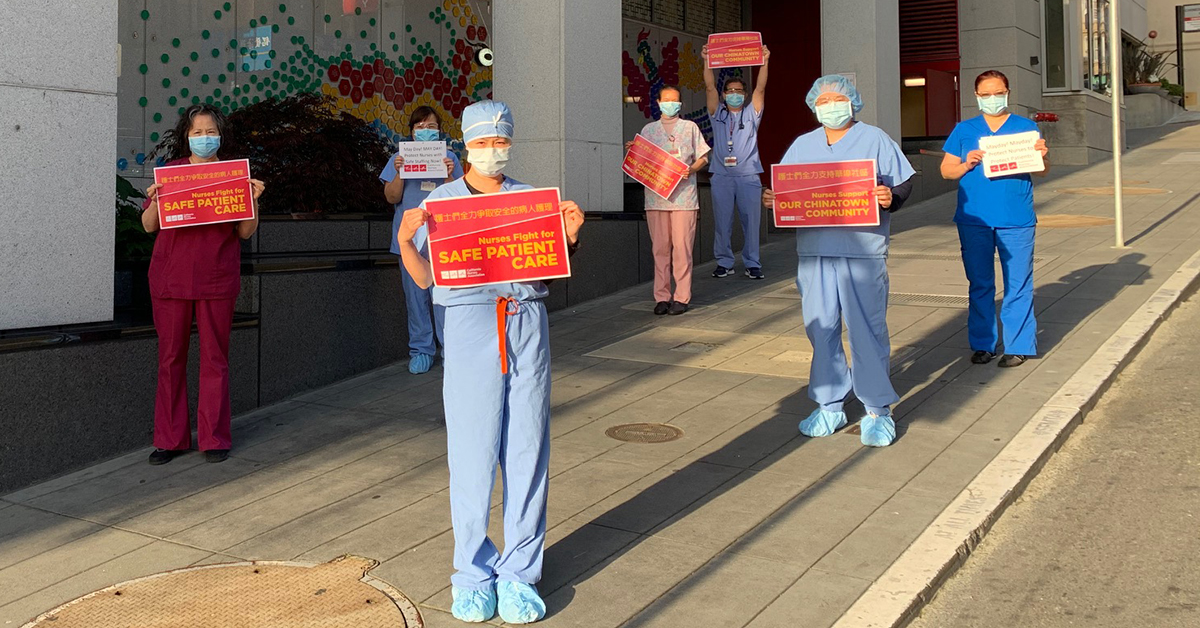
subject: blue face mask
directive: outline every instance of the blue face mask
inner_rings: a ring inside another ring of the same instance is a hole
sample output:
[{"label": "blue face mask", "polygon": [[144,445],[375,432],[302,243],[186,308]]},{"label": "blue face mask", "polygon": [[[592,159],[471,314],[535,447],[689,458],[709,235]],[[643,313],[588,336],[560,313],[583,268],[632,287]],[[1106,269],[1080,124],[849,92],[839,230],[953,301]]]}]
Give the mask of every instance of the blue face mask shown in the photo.
[{"label": "blue face mask", "polygon": [[204,159],[211,157],[216,153],[220,146],[220,136],[209,136],[193,136],[188,138],[190,152],[197,157]]},{"label": "blue face mask", "polygon": [[663,102],[659,101],[659,107],[663,115],[667,117],[675,117],[679,115],[681,108],[681,102]]},{"label": "blue face mask", "polygon": [[725,103],[731,108],[739,108],[745,103],[745,95],[738,93],[731,93],[724,96]]},{"label": "blue face mask", "polygon": [[424,142],[429,141],[437,141],[440,137],[440,131],[436,129],[415,129],[413,136],[414,141],[420,141]]},{"label": "blue face mask", "polygon": [[1008,94],[996,95],[983,97],[977,96],[977,101],[979,109],[985,114],[990,115],[998,115],[1008,108]]},{"label": "blue face mask", "polygon": [[825,127],[832,129],[840,129],[846,126],[851,120],[853,116],[852,107],[850,101],[835,101],[816,106],[816,116],[819,122]]}]

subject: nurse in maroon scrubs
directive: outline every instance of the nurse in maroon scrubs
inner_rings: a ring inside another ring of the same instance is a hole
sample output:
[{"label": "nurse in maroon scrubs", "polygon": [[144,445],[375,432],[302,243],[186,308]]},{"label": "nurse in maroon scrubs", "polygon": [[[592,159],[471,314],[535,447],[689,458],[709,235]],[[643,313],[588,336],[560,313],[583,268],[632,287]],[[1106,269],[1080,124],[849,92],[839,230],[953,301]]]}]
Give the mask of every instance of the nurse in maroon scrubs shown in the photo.
[{"label": "nurse in maroon scrubs", "polygon": [[[199,447],[208,462],[224,462],[231,446],[228,355],[235,300],[240,290],[240,239],[247,239],[257,230],[258,218],[236,222],[184,227],[161,231],[155,241],[149,272],[154,324],[159,338],[154,434],[155,451],[148,457],[151,465],[163,464],[191,449],[186,367],[193,317],[199,332],[200,367],[197,423]],[[175,129],[177,158],[165,165],[178,165],[218,161],[221,136],[227,123],[219,110],[209,104],[197,104],[186,109]],[[148,233],[160,231],[157,201],[160,184],[149,186],[141,222]],[[265,188],[262,181],[250,179],[255,200]]]}]

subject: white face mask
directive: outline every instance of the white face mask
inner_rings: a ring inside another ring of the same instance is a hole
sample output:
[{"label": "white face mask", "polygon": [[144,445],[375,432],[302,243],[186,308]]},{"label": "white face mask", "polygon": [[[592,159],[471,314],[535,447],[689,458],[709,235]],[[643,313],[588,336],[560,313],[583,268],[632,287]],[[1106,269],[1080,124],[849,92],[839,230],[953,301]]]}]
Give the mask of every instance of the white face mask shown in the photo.
[{"label": "white face mask", "polygon": [[499,174],[505,167],[509,159],[510,147],[502,148],[468,148],[467,161],[482,174],[489,177]]}]

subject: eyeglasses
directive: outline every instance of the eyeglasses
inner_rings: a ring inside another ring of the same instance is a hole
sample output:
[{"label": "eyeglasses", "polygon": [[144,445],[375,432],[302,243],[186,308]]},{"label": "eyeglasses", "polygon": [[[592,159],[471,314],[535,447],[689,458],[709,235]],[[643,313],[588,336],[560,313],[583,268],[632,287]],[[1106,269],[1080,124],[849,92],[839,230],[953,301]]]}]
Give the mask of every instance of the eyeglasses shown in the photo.
[{"label": "eyeglasses", "polygon": [[976,92],[977,97],[988,97],[1001,96],[1005,96],[1009,94],[1008,90],[1001,91],[992,93],[984,93]]},{"label": "eyeglasses", "polygon": [[741,88],[727,88],[724,93],[735,94],[744,94],[745,90]]}]

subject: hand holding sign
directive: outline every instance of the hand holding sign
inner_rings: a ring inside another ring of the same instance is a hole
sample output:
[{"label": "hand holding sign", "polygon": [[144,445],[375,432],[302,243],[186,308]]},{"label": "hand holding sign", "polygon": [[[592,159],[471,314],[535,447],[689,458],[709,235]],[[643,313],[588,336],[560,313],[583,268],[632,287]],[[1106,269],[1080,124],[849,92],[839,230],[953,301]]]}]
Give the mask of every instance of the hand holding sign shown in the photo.
[{"label": "hand holding sign", "polygon": [[159,167],[154,169],[155,185],[147,190],[151,200],[157,201],[159,227],[165,229],[254,219],[256,215],[255,201],[265,188],[262,182],[250,178],[250,167],[247,159]]},{"label": "hand holding sign", "polygon": [[772,193],[764,195],[764,204],[773,209],[775,227],[783,228],[816,227],[846,227],[877,226],[880,222],[879,207],[888,208],[891,204],[891,189],[878,184],[875,160],[848,161],[810,164],[776,165],[771,166]]},{"label": "hand holding sign", "polygon": [[762,66],[765,62],[765,56],[761,33],[755,32],[733,32],[729,33],[716,33],[709,35],[706,46],[702,47],[702,55],[706,62],[706,68],[713,69],[728,67],[751,66]]},{"label": "hand holding sign", "polygon": [[450,168],[447,164],[446,143],[437,141],[430,142],[406,141],[398,144],[398,153],[395,163],[398,177],[404,179],[444,179],[449,176]]},{"label": "hand holding sign", "polygon": [[[979,139],[979,147],[983,154],[982,162],[985,176],[989,178],[1019,174],[1039,172],[1044,170],[1043,152],[1037,147],[1040,136],[1036,130],[1027,132],[983,137]],[[1046,148],[1043,142],[1042,149]]]}]

